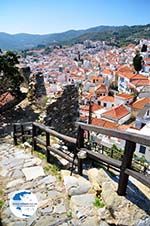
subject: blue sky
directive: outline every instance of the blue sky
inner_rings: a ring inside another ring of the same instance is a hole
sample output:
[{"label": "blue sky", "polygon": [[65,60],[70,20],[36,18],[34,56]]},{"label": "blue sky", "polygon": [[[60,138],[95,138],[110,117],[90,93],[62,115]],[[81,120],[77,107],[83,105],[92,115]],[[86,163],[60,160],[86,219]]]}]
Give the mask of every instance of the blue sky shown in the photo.
[{"label": "blue sky", "polygon": [[0,0],[0,32],[17,33],[33,33],[42,34],[60,32],[65,31],[71,29],[84,29],[100,25],[125,25],[146,24],[150,23],[150,0]]}]

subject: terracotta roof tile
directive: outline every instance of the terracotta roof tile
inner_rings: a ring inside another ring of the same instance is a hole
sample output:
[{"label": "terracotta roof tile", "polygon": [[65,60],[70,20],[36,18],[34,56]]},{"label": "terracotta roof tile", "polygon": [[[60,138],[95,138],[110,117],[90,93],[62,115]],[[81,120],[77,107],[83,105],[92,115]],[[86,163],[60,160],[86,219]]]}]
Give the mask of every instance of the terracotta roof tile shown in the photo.
[{"label": "terracotta roof tile", "polygon": [[117,129],[119,125],[117,123],[111,122],[107,120],[95,118],[92,118],[92,124],[95,125],[107,128],[112,128]]},{"label": "terracotta roof tile", "polygon": [[108,74],[106,75],[112,74],[112,71],[109,69],[105,69],[101,72],[104,74]]},{"label": "terracotta roof tile", "polygon": [[8,92],[3,93],[0,97],[0,108],[4,106],[6,104],[13,100],[14,100],[15,97],[10,94],[12,93]]},{"label": "terracotta roof tile", "polygon": [[136,80],[146,80],[149,79],[145,76],[140,74],[136,74],[131,80],[131,81]]},{"label": "terracotta roof tile", "polygon": [[132,68],[128,67],[130,66],[125,65],[124,66],[120,66],[117,71],[119,73],[128,73],[126,72],[131,73],[133,72]]},{"label": "terracotta roof tile", "polygon": [[144,97],[146,98],[141,98],[134,102],[132,105],[133,108],[139,110],[143,109],[146,104],[150,103],[150,97]]},{"label": "terracotta roof tile", "polygon": [[112,119],[120,119],[129,114],[130,113],[125,106],[121,105],[116,107],[115,107],[110,110],[109,110],[102,114],[102,117],[104,117]]},{"label": "terracotta roof tile", "polygon": [[130,83],[137,87],[139,86],[143,86],[150,85],[150,80],[148,78],[143,80],[140,79],[134,80],[131,82]]},{"label": "terracotta roof tile", "polygon": [[101,84],[101,85],[97,87],[95,92],[98,93],[96,92],[102,93],[106,93],[107,91],[107,89],[105,85],[103,84]]},{"label": "terracotta roof tile", "polygon": [[114,102],[114,97],[112,96],[102,96],[104,97],[99,97],[98,100],[106,102]]},{"label": "terracotta roof tile", "polygon": [[134,76],[135,78],[135,74],[131,72],[126,72],[124,73],[118,73],[118,76],[127,78],[131,80],[131,78],[132,80]]},{"label": "terracotta roof tile", "polygon": [[121,94],[117,94],[116,96],[121,98],[124,99],[129,99],[133,98],[133,95],[124,93],[119,93]]},{"label": "terracotta roof tile", "polygon": [[104,107],[99,106],[101,105],[96,104],[92,104],[92,110],[93,112],[99,110],[103,108]]}]

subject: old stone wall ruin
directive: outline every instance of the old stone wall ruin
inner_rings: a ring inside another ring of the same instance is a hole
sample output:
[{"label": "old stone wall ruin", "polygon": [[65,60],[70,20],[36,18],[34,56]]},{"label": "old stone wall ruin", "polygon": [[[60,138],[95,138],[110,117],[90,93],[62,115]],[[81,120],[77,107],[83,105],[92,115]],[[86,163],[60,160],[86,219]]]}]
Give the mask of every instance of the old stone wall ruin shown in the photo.
[{"label": "old stone wall ruin", "polygon": [[47,107],[47,115],[45,119],[45,124],[54,128],[54,130],[55,130],[63,134],[75,137],[76,133],[76,130],[75,123],[78,119],[79,115],[79,108],[78,99],[79,97],[78,92],[78,88],[74,85],[69,85],[65,87],[62,96],[57,99],[56,102],[54,102]]},{"label": "old stone wall ruin", "polygon": [[40,73],[36,73],[38,74],[32,74],[30,77],[29,88],[28,97],[29,101],[35,102],[40,98],[43,96],[46,96],[46,91],[44,81],[44,76]]}]

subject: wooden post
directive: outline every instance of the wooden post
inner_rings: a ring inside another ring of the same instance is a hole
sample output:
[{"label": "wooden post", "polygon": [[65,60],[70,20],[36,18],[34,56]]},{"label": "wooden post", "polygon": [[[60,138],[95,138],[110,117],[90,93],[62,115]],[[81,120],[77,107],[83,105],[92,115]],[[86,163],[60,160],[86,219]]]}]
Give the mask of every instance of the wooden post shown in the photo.
[{"label": "wooden post", "polygon": [[17,138],[16,134],[17,130],[16,131],[16,126],[17,125],[13,124],[13,135],[14,145],[17,145]]},{"label": "wooden post", "polygon": [[50,135],[47,131],[46,133],[46,150],[47,162],[50,162],[50,153],[48,149],[48,146],[50,146]]},{"label": "wooden post", "polygon": [[26,142],[25,141],[24,132],[24,128],[22,124],[21,125],[21,135],[22,143]]},{"label": "wooden post", "polygon": [[[84,131],[79,125],[77,139],[77,145],[76,143],[77,149],[80,149],[84,147]],[[83,169],[82,164],[83,166],[83,160],[78,158],[78,171],[79,175],[82,175],[82,171]]]},{"label": "wooden post", "polygon": [[81,175],[82,175],[83,168],[82,164],[83,166],[83,160],[79,158],[78,159],[78,174]]},{"label": "wooden post", "polygon": [[120,174],[119,180],[118,189],[117,191],[118,195],[123,196],[126,194],[127,184],[128,184],[128,180],[129,174],[128,176],[125,172],[126,169],[130,169],[132,164],[133,153],[134,153],[136,147],[136,143],[132,142],[127,140],[126,142],[125,149],[123,157],[121,169]]},{"label": "wooden post", "polygon": [[34,139],[36,136],[36,127],[33,123],[32,125],[32,142],[33,150],[36,150],[37,149],[36,140]]},{"label": "wooden post", "polygon": [[[88,120],[88,124],[91,124],[92,122],[92,105],[91,100],[90,98],[89,109],[89,113]],[[90,132],[88,130],[88,142],[90,139]]]},{"label": "wooden post", "polygon": [[85,147],[84,146],[84,130],[79,126],[78,130],[77,141],[76,145],[78,149]]}]

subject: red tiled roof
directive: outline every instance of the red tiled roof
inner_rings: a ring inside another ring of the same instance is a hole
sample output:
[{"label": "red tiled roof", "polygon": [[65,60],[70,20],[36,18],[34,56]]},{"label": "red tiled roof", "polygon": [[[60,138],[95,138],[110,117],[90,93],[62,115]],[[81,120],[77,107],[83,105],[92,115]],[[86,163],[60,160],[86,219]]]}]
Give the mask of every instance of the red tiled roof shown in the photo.
[{"label": "red tiled roof", "polygon": [[12,94],[8,92],[3,93],[0,97],[0,108],[4,106],[6,104],[13,100],[14,100],[14,96],[10,95]]},{"label": "red tiled roof", "polygon": [[124,65],[126,66],[120,66],[117,71],[119,73],[132,73],[133,72],[132,68],[128,67],[130,66]]},{"label": "red tiled roof", "polygon": [[96,92],[102,93],[106,93],[107,91],[107,89],[105,85],[104,84],[100,84],[102,85],[98,86],[95,92],[98,93]]},{"label": "red tiled roof", "polygon": [[116,96],[121,98],[124,99],[129,99],[133,98],[133,95],[124,93],[119,93],[121,94],[117,94]]},{"label": "red tiled roof", "polygon": [[106,102],[114,102],[114,97],[112,96],[102,96],[104,97],[99,97],[98,100]]},{"label": "red tiled roof", "polygon": [[145,57],[144,62],[150,62],[150,58],[146,58]]},{"label": "red tiled roof", "polygon": [[130,83],[137,87],[139,86],[143,86],[150,85],[150,80],[148,79],[140,80],[142,79],[136,79],[138,80],[134,80]]},{"label": "red tiled roof", "polygon": [[133,108],[139,110],[143,109],[145,105],[146,104],[150,103],[150,97],[144,97],[146,98],[141,98],[134,102],[132,105]]},{"label": "red tiled roof", "polygon": [[129,114],[130,113],[125,106],[121,105],[116,107],[115,107],[110,110],[109,110],[102,114],[102,117],[106,117],[107,119],[107,117],[111,119],[120,119]]},{"label": "red tiled roof", "polygon": [[103,108],[104,107],[99,106],[101,105],[96,104],[92,104],[92,110],[93,112],[99,110]]},{"label": "red tiled roof", "polygon": [[105,69],[101,72],[104,74],[108,74],[106,75],[112,74],[112,71],[109,69]]},{"label": "red tiled roof", "polygon": [[117,123],[111,122],[107,120],[95,118],[92,118],[92,123],[91,124],[103,127],[108,128],[112,128],[117,129],[119,125]]},{"label": "red tiled roof", "polygon": [[127,78],[131,80],[134,76],[135,78],[135,76],[136,75],[131,72],[127,72],[123,73],[119,73],[118,76]]},{"label": "red tiled roof", "polygon": [[131,128],[131,125],[120,125],[119,124],[118,129],[124,131],[128,129],[129,128]]},{"label": "red tiled roof", "polygon": [[140,74],[136,74],[131,80],[131,81],[136,80],[146,80],[149,79],[145,76]]}]

